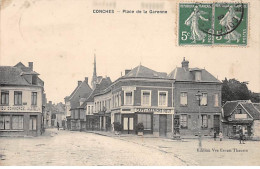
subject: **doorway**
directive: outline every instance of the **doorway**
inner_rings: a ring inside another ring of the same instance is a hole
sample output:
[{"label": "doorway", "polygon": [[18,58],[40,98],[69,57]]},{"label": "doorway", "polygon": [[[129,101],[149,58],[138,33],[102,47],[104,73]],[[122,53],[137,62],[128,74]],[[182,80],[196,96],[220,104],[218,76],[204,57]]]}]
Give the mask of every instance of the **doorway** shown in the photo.
[{"label": "doorway", "polygon": [[132,133],[130,132],[133,131],[134,127],[134,118],[132,117],[124,117],[123,120],[123,130],[128,132],[126,133],[128,134]]},{"label": "doorway", "polygon": [[167,127],[167,115],[159,115],[159,136],[164,137],[166,137]]}]

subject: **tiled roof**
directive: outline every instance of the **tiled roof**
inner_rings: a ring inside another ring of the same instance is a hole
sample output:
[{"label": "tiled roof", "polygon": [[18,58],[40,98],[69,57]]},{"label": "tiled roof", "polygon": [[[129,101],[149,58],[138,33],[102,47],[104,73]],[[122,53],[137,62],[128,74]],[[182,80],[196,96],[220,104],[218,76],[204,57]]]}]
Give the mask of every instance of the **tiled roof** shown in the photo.
[{"label": "tiled roof", "polygon": [[24,77],[21,76],[22,72],[22,70],[18,68],[10,66],[0,66],[0,84],[3,85],[32,85],[28,83],[24,78]]},{"label": "tiled roof", "polygon": [[224,116],[230,116],[236,107],[237,107],[238,103],[237,101],[228,101],[224,104],[223,108],[224,114]]},{"label": "tiled roof", "polygon": [[176,80],[177,81],[194,81],[194,75],[193,71],[201,71],[201,81],[199,82],[211,82],[222,83],[212,75],[206,70],[205,69],[193,68],[187,70],[184,68],[180,67],[176,67],[168,76],[170,78],[172,78]]},{"label": "tiled roof", "polygon": [[133,69],[128,73],[124,76],[122,78],[132,77],[147,78],[165,78],[167,77],[167,73],[159,72],[157,72],[144,66],[140,65],[138,66]]},{"label": "tiled roof", "polygon": [[242,101],[238,100],[240,101],[230,101],[226,102],[224,106],[223,107],[224,115],[225,117],[230,116],[235,109],[240,103],[241,105],[253,118],[253,119],[258,120],[260,120],[260,114],[256,107],[250,102],[252,101],[245,101],[247,100]]},{"label": "tiled roof", "polygon": [[105,77],[107,78],[102,78],[102,79],[99,84],[96,84],[96,87],[92,92],[85,102],[83,102],[81,106],[78,108],[85,108],[85,106],[86,106],[88,102],[94,102],[94,96],[101,93],[102,92],[109,86],[113,83],[112,82],[110,78],[111,77]]},{"label": "tiled roof", "polygon": [[253,118],[253,119],[258,120],[260,120],[260,114],[256,108],[254,107],[252,103],[241,103],[243,106]]},{"label": "tiled roof", "polygon": [[38,73],[32,70],[31,69],[31,68],[25,66],[23,63],[19,62],[19,63],[14,66],[14,67],[19,68],[23,71],[23,74],[31,74],[40,75]]},{"label": "tiled roof", "polygon": [[253,103],[254,107],[259,111],[260,114],[260,103]]}]

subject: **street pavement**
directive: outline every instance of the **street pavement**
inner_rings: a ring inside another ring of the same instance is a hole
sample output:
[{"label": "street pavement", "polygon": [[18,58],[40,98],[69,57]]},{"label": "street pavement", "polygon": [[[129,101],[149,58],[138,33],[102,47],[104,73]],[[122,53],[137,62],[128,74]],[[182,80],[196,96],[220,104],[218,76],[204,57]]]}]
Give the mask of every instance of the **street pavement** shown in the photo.
[{"label": "street pavement", "polygon": [[111,133],[90,133],[73,131],[68,131],[52,129],[48,129],[43,136],[35,137],[0,137],[0,165],[23,165],[21,166],[34,165],[38,166],[47,165],[52,166],[57,165],[80,166],[84,165],[91,166],[109,166],[113,165],[120,166],[134,166],[138,165],[142,166],[153,165],[151,166],[192,165],[260,165],[259,156],[260,158],[260,141],[247,141],[246,144],[239,144],[239,140],[233,140],[225,139],[222,141],[206,138],[202,139],[202,149],[198,149],[198,139],[184,139],[180,141],[163,138],[157,138],[137,136],[125,136],[127,135],[116,136]]}]

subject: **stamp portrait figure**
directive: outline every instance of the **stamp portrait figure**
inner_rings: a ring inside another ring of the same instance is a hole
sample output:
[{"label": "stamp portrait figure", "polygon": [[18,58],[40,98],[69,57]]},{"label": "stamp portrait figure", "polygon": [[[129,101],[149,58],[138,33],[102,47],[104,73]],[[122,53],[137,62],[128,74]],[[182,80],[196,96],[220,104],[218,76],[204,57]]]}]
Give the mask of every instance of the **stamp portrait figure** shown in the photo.
[{"label": "stamp portrait figure", "polygon": [[228,11],[225,15],[220,21],[220,25],[221,25],[225,27],[227,32],[230,32],[226,35],[225,35],[224,39],[228,40],[227,41],[226,43],[230,43],[232,41],[236,41],[238,43],[240,40],[241,34],[239,33],[235,30],[232,31],[232,29],[234,29],[233,17],[234,18],[238,20],[239,20],[241,19],[237,16],[236,16],[233,6],[230,6]]},{"label": "stamp portrait figure", "polygon": [[209,20],[205,18],[201,15],[207,13],[203,11],[200,11],[198,6],[195,6],[193,11],[187,19],[186,18],[185,25],[190,26],[191,34],[191,35],[190,39],[193,40],[192,43],[196,43],[196,41],[200,41],[204,42],[205,40],[206,34],[199,29],[199,21],[198,23],[199,19],[200,19],[204,21],[208,21]]}]

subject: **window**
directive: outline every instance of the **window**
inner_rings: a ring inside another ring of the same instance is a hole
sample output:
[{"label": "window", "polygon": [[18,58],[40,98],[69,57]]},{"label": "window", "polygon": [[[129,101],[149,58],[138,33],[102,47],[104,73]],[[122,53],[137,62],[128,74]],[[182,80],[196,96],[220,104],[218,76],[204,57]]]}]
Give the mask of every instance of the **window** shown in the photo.
[{"label": "window", "polygon": [[180,100],[180,104],[183,106],[187,106],[187,92],[181,92]]},{"label": "window", "polygon": [[12,129],[22,130],[23,128],[23,116],[19,115],[14,115],[16,116],[12,116]]},{"label": "window", "polygon": [[240,115],[241,113],[242,115],[242,109],[238,109]]},{"label": "window", "polygon": [[143,123],[144,127],[144,130],[151,130],[152,124],[152,119],[151,114],[138,114],[138,123]]},{"label": "window", "polygon": [[205,128],[209,127],[208,126],[208,116],[206,115],[202,115],[202,126],[200,127]]},{"label": "window", "polygon": [[9,130],[10,128],[10,116],[8,115],[1,115],[0,118],[0,129],[3,130]]},{"label": "window", "polygon": [[215,97],[214,102],[215,100],[214,105],[216,107],[220,106],[219,105],[219,101],[218,97],[219,99],[218,94],[215,94],[214,97]]},{"label": "window", "polygon": [[90,107],[92,106],[88,106],[87,110],[88,108],[88,114],[90,114]]},{"label": "window", "polygon": [[207,93],[202,93],[202,96],[200,101],[200,105],[203,106],[207,106]]},{"label": "window", "polygon": [[167,106],[167,92],[165,92],[159,91],[158,105],[161,106]]},{"label": "window", "polygon": [[195,74],[195,81],[201,81],[201,72],[200,71],[196,71]]},{"label": "window", "polygon": [[1,91],[1,105],[9,105],[9,91]]},{"label": "window", "polygon": [[37,92],[32,92],[31,99],[32,103],[31,104],[33,105],[37,105]]},{"label": "window", "polygon": [[125,105],[132,105],[133,103],[133,98],[132,93],[134,92],[125,92]]},{"label": "window", "polygon": [[142,105],[146,105],[150,106],[151,104],[151,91],[142,91],[141,94],[142,92],[141,96],[142,94],[141,99],[141,103]]},{"label": "window", "polygon": [[121,118],[120,114],[118,113],[117,112],[114,116],[114,122],[121,122],[120,118]]},{"label": "window", "polygon": [[14,94],[14,104],[17,105],[22,105],[22,92],[20,91],[15,91]]},{"label": "window", "polygon": [[187,115],[180,115],[180,127],[183,128],[187,128],[188,127],[187,122]]},{"label": "window", "polygon": [[234,125],[232,130],[234,135],[235,134],[237,133],[236,130],[237,132],[236,128],[237,129],[235,125]]},{"label": "window", "polygon": [[29,126],[29,130],[36,130],[37,118],[37,116],[30,116]]}]

